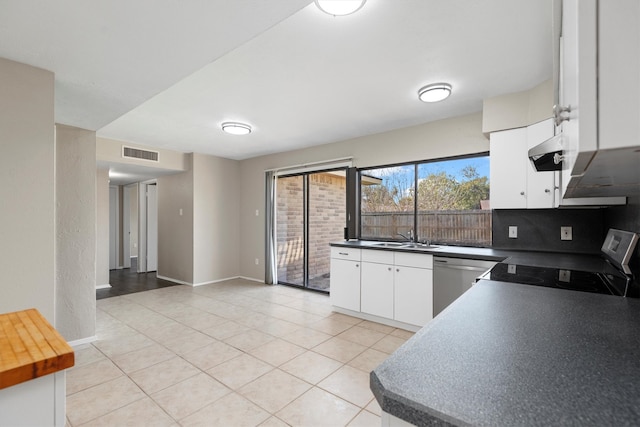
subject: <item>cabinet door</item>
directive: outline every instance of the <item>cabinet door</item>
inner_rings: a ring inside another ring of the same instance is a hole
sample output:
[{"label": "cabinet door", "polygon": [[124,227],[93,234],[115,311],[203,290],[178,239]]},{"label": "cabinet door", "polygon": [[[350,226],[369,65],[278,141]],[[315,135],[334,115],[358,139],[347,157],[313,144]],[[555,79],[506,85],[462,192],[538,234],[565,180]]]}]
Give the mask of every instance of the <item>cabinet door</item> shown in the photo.
[{"label": "cabinet door", "polygon": [[504,209],[527,208],[526,191],[527,186],[526,173],[529,161],[526,154],[527,138],[527,131],[526,127],[491,133],[490,140],[490,197],[491,209]]},{"label": "cabinet door", "polygon": [[561,106],[571,106],[570,120],[562,122],[564,161],[562,173],[562,194],[567,193],[568,187],[574,186],[579,178],[572,180],[571,176],[578,176],[584,173],[598,147],[597,134],[597,87],[596,83],[597,59],[597,4],[596,0],[563,0],[562,5],[562,23],[561,68],[559,101]]},{"label": "cabinet door", "polygon": [[395,266],[394,277],[394,306],[395,320],[418,326],[423,326],[433,318],[433,270],[411,267]]},{"label": "cabinet door", "polygon": [[[531,209],[550,208],[554,208],[555,184],[555,172],[551,171],[536,171],[531,162],[527,161],[526,169],[527,169],[526,175],[527,181],[526,200],[527,208]],[[528,157],[528,150],[537,145],[554,136],[554,128],[553,119],[549,119],[527,127],[527,149],[524,155]]]},{"label": "cabinet door", "polygon": [[393,319],[394,313],[394,281],[393,266],[388,264],[382,264],[362,262],[361,289],[361,311],[370,314],[391,319]]},{"label": "cabinet door", "polygon": [[330,301],[332,305],[343,308],[355,311],[360,311],[360,262],[331,258],[330,285]]}]

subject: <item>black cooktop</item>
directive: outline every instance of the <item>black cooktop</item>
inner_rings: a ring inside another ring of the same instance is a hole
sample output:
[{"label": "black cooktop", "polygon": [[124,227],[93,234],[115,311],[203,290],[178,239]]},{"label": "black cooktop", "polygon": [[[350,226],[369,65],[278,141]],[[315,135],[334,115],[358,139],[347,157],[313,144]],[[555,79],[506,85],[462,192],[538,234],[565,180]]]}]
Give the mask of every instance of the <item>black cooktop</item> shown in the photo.
[{"label": "black cooktop", "polygon": [[491,280],[516,283],[578,291],[621,296],[625,295],[629,284],[626,276],[620,275],[589,272],[554,268],[528,266],[505,263],[497,263],[483,278]]}]

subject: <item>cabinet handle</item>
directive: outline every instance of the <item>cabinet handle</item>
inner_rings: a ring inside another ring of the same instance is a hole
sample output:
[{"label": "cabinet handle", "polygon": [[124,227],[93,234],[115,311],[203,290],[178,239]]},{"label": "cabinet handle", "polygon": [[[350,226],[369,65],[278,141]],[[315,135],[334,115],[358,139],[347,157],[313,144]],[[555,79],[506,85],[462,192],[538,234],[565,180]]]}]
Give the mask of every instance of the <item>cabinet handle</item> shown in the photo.
[{"label": "cabinet handle", "polygon": [[359,267],[359,264],[356,264],[355,266],[356,268]]},{"label": "cabinet handle", "polygon": [[524,193],[526,192],[522,191],[521,190],[520,195],[524,196],[526,194]]},{"label": "cabinet handle", "polygon": [[391,271],[393,269],[390,267],[388,267],[388,271]]},{"label": "cabinet handle", "polygon": [[400,271],[399,267],[397,270],[396,268],[396,272],[399,272]]},{"label": "cabinet handle", "polygon": [[545,193],[550,193],[550,189],[545,189]]},{"label": "cabinet handle", "polygon": [[563,107],[558,105],[554,105],[553,108],[553,113],[555,121],[555,125],[558,126],[564,121],[569,121],[570,119],[571,106]]},{"label": "cabinet handle", "polygon": [[343,255],[348,256],[349,254],[350,253],[340,252],[339,251],[339,255]]}]

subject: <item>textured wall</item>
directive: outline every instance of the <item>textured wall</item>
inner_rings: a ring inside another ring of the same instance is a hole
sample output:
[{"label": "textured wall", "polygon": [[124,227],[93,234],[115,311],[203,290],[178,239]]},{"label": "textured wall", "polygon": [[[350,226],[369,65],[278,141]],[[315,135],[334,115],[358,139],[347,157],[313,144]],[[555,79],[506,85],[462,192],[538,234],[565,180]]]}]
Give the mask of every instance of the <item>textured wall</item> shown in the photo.
[{"label": "textured wall", "polygon": [[0,199],[3,204],[0,214],[0,269],[2,276],[0,287],[0,313],[36,307],[50,323],[55,324],[54,314],[55,274],[55,195],[54,94],[54,75],[50,72],[0,58]]},{"label": "textured wall", "polygon": [[96,163],[95,132],[81,129],[57,125],[56,130],[56,328],[69,341],[95,336],[96,302],[95,292],[96,278]]},{"label": "textured wall", "polygon": [[108,169],[98,168],[96,172],[96,203],[97,207],[96,216],[97,247],[96,252],[96,286],[109,285],[109,189],[109,184]]}]

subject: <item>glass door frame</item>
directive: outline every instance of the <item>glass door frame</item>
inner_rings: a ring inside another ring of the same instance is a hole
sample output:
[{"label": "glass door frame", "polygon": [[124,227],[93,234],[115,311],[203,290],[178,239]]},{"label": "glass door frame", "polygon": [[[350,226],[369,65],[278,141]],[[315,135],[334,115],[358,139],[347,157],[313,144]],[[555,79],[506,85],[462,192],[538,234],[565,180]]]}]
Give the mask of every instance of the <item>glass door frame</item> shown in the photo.
[{"label": "glass door frame", "polygon": [[[298,284],[285,281],[278,277],[278,284],[309,290],[322,293],[329,293],[330,290],[317,289],[309,286],[309,276],[310,222],[310,206],[311,202],[310,195],[310,175],[341,171],[345,173],[345,179],[347,181],[348,167],[341,166],[327,169],[315,170],[306,172],[278,175],[276,179],[302,176],[303,200],[303,252],[303,277],[302,284]],[[345,185],[345,210],[344,227],[348,226],[347,225],[348,210],[347,209],[348,185]],[[281,212],[277,212],[277,215]]]}]

